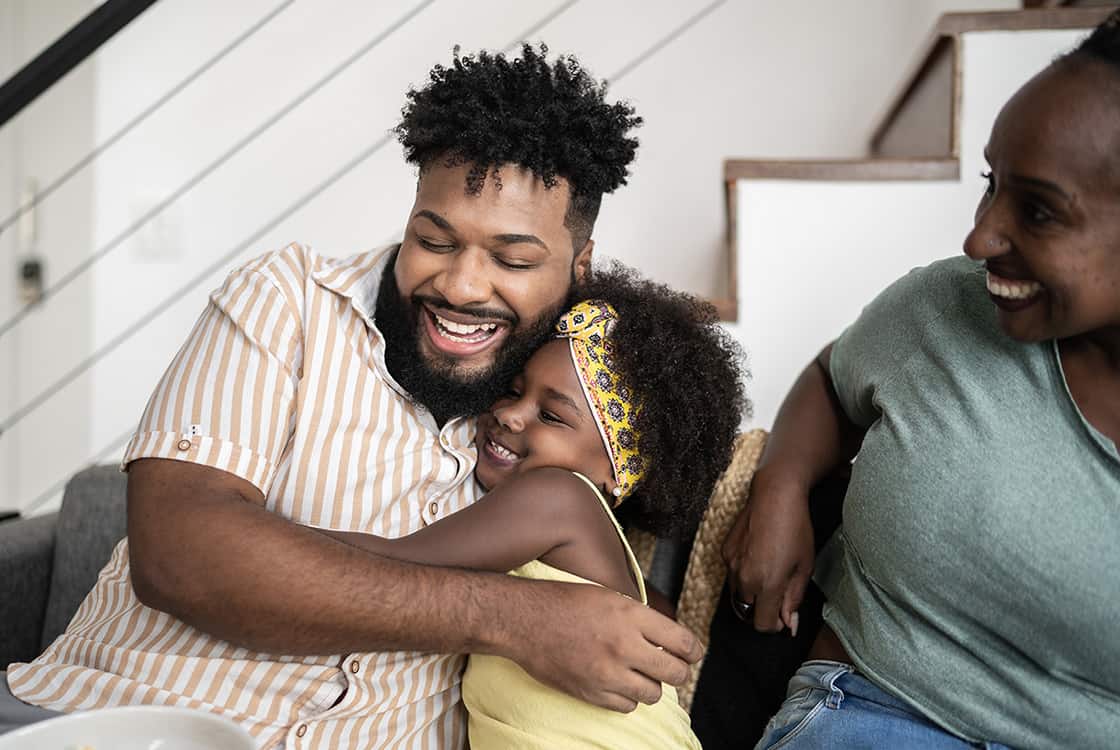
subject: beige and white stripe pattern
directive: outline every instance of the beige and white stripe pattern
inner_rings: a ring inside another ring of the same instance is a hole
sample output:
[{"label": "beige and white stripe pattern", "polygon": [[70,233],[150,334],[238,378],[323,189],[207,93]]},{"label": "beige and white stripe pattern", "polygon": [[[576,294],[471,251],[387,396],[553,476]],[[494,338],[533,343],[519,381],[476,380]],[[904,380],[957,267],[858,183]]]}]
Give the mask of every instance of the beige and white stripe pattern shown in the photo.
[{"label": "beige and white stripe pattern", "polygon": [[[154,456],[196,462],[237,474],[262,489],[267,509],[304,524],[394,537],[412,532],[475,501],[473,420],[452,420],[440,430],[427,412],[414,406],[386,372],[382,340],[371,324],[378,284],[392,247],[338,261],[317,256],[309,248],[293,245],[255,260],[231,274],[218,291],[155,390],[123,462]],[[241,723],[263,748],[459,748],[465,744],[465,723],[459,694],[463,657],[404,653],[362,653],[295,658],[251,652],[211,637],[166,614],[141,605],[131,588],[126,540],[122,541],[66,631],[33,663],[12,665],[7,673],[13,694],[28,702],[63,711],[136,704],[193,706],[223,714]]]}]

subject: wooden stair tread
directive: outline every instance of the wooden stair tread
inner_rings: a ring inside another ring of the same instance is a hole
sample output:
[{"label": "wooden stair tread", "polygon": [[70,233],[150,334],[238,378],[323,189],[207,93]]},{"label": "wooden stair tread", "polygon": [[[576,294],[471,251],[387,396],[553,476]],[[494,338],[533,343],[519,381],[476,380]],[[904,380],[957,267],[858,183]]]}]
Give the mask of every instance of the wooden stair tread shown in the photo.
[{"label": "wooden stair tread", "polygon": [[901,155],[907,140],[900,145],[889,143],[892,127],[905,117],[909,105],[920,99],[921,112],[926,113],[935,108],[944,110],[947,139],[929,136],[915,140],[938,144],[937,150],[928,150],[923,156],[958,156],[958,121],[960,86],[960,36],[966,33],[976,32],[1089,29],[1100,23],[1116,8],[1112,6],[1041,8],[1012,11],[949,13],[942,15],[930,33],[880,118],[870,140],[871,154]]}]

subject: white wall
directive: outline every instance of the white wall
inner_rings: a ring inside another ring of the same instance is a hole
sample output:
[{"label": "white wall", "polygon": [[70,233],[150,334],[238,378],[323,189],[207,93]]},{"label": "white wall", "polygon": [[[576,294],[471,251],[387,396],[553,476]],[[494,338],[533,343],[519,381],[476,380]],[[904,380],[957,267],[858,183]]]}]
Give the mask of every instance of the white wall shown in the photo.
[{"label": "white wall", "polygon": [[[111,460],[139,415],[148,394],[213,289],[231,265],[295,238],[326,252],[344,255],[398,237],[415,181],[394,142],[383,146],[326,191],[274,227],[271,220],[384,135],[397,118],[407,85],[422,83],[432,63],[449,60],[451,46],[502,48],[554,13],[530,38],[547,40],[554,52],[574,51],[597,76],[615,78],[611,96],[631,99],[647,121],[631,184],[606,200],[596,235],[600,249],[677,286],[703,294],[722,294],[722,159],[731,156],[774,157],[852,156],[863,153],[872,126],[938,13],[945,9],[1016,7],[1011,0],[976,2],[861,0],[784,3],[732,0],[721,3],[615,0],[533,1],[401,0],[299,0],[103,155],[77,180],[42,205],[42,223],[86,232],[82,241],[43,236],[52,282],[95,252],[107,252],[91,271],[0,340],[0,358],[20,362],[19,384],[5,383],[10,403],[0,417],[124,334],[138,318],[152,311],[157,317],[59,395],[0,438],[0,489],[22,506],[41,497],[53,504],[55,482],[91,459]],[[77,71],[92,71],[88,88],[94,144],[102,142],[281,1],[160,0]],[[0,132],[36,130],[36,146],[22,150],[20,172],[48,183],[92,145],[70,129],[68,115],[45,120],[27,112]],[[130,238],[117,244],[121,234],[349,56],[407,16],[399,29],[194,186]],[[37,105],[43,113],[68,94],[60,87]],[[0,286],[0,309],[12,310],[14,289]],[[615,75],[653,49],[653,55],[621,77]],[[0,182],[10,182],[12,167],[0,162]],[[187,290],[179,301],[165,301],[180,286]],[[26,12],[49,5],[23,0]]]},{"label": "white wall", "polygon": [[739,181],[739,230],[740,323],[732,328],[750,354],[754,376],[750,388],[755,407],[753,426],[770,427],[782,399],[804,366],[849,324],[874,295],[909,269],[962,252],[963,239],[972,225],[973,212],[985,185],[978,175],[986,168],[982,155],[992,123],[1006,99],[1058,53],[1073,46],[1082,32],[977,33],[965,35],[960,180],[919,183],[822,183],[787,181]]},{"label": "white wall", "polygon": [[[56,84],[50,95],[34,101],[0,131],[0,219],[7,219],[32,179],[43,185],[43,175],[57,174],[94,147],[93,104],[97,90],[93,63],[76,69]],[[0,336],[0,424],[72,364],[74,355],[90,350],[91,312],[95,307],[92,278],[84,276],[73,284],[65,304],[31,313],[38,325],[20,325]],[[74,470],[76,457],[87,454],[93,427],[92,408],[93,395],[88,382],[79,382],[43,406],[30,425],[18,425],[0,437],[0,508],[24,505],[30,489],[49,476],[52,482]],[[17,299],[17,268],[32,255],[43,260],[48,275],[56,275],[90,255],[93,175],[88,170],[72,179],[64,199],[35,214],[33,240],[27,241],[15,227],[0,235],[0,326],[23,309]],[[3,68],[11,73],[30,60],[96,5],[88,0],[7,0],[0,8],[0,39],[5,46]]]}]

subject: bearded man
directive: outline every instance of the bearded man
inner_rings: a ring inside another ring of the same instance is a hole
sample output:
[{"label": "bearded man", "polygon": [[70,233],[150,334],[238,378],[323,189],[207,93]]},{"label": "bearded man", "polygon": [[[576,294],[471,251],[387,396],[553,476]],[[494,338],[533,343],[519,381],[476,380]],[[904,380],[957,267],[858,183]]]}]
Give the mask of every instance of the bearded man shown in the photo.
[{"label": "bearded man", "polygon": [[459,688],[464,652],[510,657],[538,679],[600,706],[623,711],[658,700],[661,681],[680,685],[701,648],[688,631],[650,609],[599,587],[520,580],[502,575],[412,565],[372,555],[318,533],[313,527],[396,536],[408,534],[475,501],[473,416],[489,406],[549,331],[573,283],[587,273],[593,253],[591,234],[603,194],[623,184],[637,144],[628,132],[641,121],[626,104],[604,102],[605,89],[568,56],[549,64],[544,53],[526,45],[517,59],[483,53],[434,68],[427,86],[409,93],[397,134],[420,177],[401,244],[335,261],[297,243],[256,259],[228,276],[157,386],[124,458],[128,479],[128,532],[66,632],[33,663],[12,665],[6,677],[15,698],[55,712],[134,704],[186,705],[220,713],[245,726],[261,748],[455,748],[466,743]]}]

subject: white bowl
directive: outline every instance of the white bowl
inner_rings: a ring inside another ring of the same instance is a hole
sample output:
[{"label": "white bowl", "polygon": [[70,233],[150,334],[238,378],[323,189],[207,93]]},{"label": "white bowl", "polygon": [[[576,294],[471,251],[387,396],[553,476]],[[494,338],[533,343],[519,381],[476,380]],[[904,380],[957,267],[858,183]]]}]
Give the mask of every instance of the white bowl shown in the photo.
[{"label": "white bowl", "polygon": [[97,750],[253,750],[254,744],[248,733],[229,719],[208,712],[175,707],[149,706],[132,706],[73,713],[36,723],[0,736],[0,750],[77,750],[82,747]]}]

